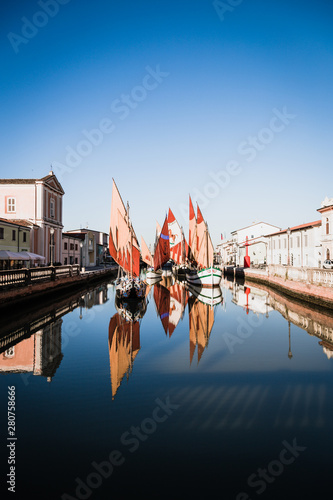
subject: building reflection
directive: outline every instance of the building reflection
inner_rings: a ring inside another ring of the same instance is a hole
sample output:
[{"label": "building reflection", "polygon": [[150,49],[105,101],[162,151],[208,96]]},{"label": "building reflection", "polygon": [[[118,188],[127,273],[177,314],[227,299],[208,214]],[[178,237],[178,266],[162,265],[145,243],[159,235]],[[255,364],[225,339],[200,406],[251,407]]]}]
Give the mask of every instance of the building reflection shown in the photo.
[{"label": "building reflection", "polygon": [[306,331],[309,335],[318,337],[320,339],[319,343],[328,359],[333,358],[333,313],[328,310],[318,308],[310,307],[296,300],[292,299],[262,285],[255,284],[255,287],[250,287],[242,283],[225,281],[232,294],[232,302],[242,308],[248,315],[249,310],[258,315],[265,315],[267,318],[272,310],[277,311],[284,317],[288,324],[288,355],[289,359],[293,359],[293,354],[291,346],[291,324],[292,324]]},{"label": "building reflection", "polygon": [[2,316],[0,326],[0,373],[5,374],[13,373],[24,374],[31,374],[44,377],[47,381],[51,382],[63,359],[62,346],[62,327],[63,321],[62,317],[75,309],[80,307],[80,318],[82,318],[82,308],[88,309],[94,306],[105,303],[107,299],[107,286],[103,285],[85,293],[80,292],[70,297],[59,301],[54,305],[42,306],[34,311],[30,310],[15,317],[11,315],[7,317]]},{"label": "building reflection", "polygon": [[54,322],[42,328],[30,336],[16,343],[11,342],[9,346],[5,346],[0,349],[0,373],[28,373],[46,378],[50,383],[60,365],[63,355],[61,351],[61,331],[63,319],[59,318]]}]

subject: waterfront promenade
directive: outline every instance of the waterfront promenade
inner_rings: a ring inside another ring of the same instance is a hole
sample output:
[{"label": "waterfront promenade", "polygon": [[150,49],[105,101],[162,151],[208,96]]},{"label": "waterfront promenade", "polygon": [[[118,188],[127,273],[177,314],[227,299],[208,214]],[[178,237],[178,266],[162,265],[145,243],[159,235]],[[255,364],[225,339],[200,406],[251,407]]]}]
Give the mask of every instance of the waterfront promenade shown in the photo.
[{"label": "waterfront promenade", "polygon": [[[60,300],[64,295],[84,288],[99,281],[115,277],[117,272],[117,265],[107,266],[108,267],[100,266],[86,269],[80,272],[78,266],[66,266],[50,268],[37,268],[44,271],[44,276],[34,281],[30,279],[28,285],[24,281],[26,278],[26,270],[18,270],[17,285],[13,281],[5,286],[0,287],[0,310],[4,309],[11,309],[22,305],[27,306],[48,300]],[[2,271],[3,279],[7,272]]]},{"label": "waterfront promenade", "polygon": [[287,295],[287,296],[301,300],[311,304],[331,309],[333,308],[333,271],[319,268],[298,268],[289,266],[275,265],[271,265],[261,269],[258,268],[224,267],[224,275],[232,275],[236,278],[242,278],[247,281],[266,285]]}]

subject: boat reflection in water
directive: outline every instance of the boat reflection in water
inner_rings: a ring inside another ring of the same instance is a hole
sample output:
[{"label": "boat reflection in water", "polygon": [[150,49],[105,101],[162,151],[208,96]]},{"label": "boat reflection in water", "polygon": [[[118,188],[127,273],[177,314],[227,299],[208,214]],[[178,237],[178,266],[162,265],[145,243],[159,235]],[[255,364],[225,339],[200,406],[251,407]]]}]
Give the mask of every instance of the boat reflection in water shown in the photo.
[{"label": "boat reflection in water", "polygon": [[115,305],[117,312],[111,317],[109,325],[109,334],[108,338],[109,346],[110,371],[112,394],[112,399],[114,399],[120,385],[125,376],[128,380],[132,370],[134,361],[141,347],[140,342],[140,323],[147,309],[148,302],[147,297],[150,290],[149,285],[146,289],[146,295],[144,300],[136,301],[130,300],[127,302],[120,300],[116,293],[115,301]]}]

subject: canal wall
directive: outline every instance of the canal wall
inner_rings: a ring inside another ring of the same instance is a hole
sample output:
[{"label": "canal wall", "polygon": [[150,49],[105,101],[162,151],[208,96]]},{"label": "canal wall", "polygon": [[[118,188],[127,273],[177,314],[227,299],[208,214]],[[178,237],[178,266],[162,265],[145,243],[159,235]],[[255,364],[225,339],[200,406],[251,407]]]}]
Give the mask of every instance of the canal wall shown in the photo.
[{"label": "canal wall", "polygon": [[57,301],[61,299],[65,296],[79,290],[82,290],[96,283],[110,279],[114,279],[117,274],[117,268],[104,269],[92,271],[75,276],[65,277],[61,277],[53,281],[32,284],[0,291],[0,311],[8,311],[17,309],[19,307],[29,308],[38,306],[47,302]]},{"label": "canal wall", "polygon": [[281,266],[270,266],[265,269],[224,268],[225,275],[229,275],[233,273],[235,279],[241,278],[248,282],[252,282],[264,284],[285,294],[308,303],[331,309],[333,308],[333,288],[332,284],[333,273],[322,270],[312,270],[288,268]]}]

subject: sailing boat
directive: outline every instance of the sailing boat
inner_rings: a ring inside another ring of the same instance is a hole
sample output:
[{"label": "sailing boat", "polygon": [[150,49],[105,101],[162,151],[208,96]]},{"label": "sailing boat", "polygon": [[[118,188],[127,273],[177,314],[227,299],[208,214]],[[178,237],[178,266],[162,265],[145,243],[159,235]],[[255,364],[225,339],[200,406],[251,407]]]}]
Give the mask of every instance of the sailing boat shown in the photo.
[{"label": "sailing boat", "polygon": [[129,204],[126,209],[113,178],[111,213],[109,240],[109,250],[111,256],[119,266],[119,273],[116,282],[116,294],[120,300],[141,300],[145,299],[146,284],[140,278],[140,248],[132,225],[129,216]]},{"label": "sailing boat", "polygon": [[168,220],[166,215],[164,223],[161,229],[157,238],[155,247],[154,254],[152,261],[152,267],[148,271],[146,277],[149,278],[157,278],[167,274],[169,272],[165,266],[168,262],[170,258],[170,248],[168,226]]},{"label": "sailing boat", "polygon": [[187,282],[193,285],[200,285],[203,287],[210,287],[219,286],[223,272],[218,268],[213,266],[213,254],[214,256],[213,246],[207,224],[204,220],[199,206],[197,204],[197,216],[196,218],[191,198],[189,198],[190,205],[189,216],[189,258],[191,265],[191,270],[186,275]]},{"label": "sailing boat", "polygon": [[187,269],[186,264],[186,256],[188,252],[188,246],[185,239],[182,229],[178,223],[171,209],[169,207],[168,218],[168,226],[170,246],[170,258],[174,261],[173,272],[177,275],[184,275]]}]

